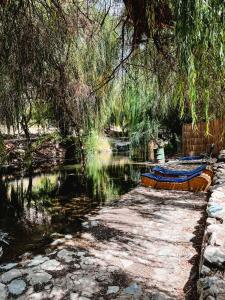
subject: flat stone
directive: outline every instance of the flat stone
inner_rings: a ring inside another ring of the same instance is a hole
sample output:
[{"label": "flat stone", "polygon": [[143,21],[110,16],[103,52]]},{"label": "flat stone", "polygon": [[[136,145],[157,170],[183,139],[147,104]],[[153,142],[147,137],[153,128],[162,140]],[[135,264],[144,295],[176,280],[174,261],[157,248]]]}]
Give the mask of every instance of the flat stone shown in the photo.
[{"label": "flat stone", "polygon": [[55,286],[54,286],[50,294],[50,299],[59,300],[63,299],[66,293],[66,290],[62,289],[61,287]]},{"label": "flat stone", "polygon": [[137,283],[133,283],[122,291],[124,292],[124,293],[136,296],[141,294],[141,288]]},{"label": "flat stone", "polygon": [[21,279],[16,279],[12,281],[11,282],[8,286],[8,289],[10,293],[16,296],[20,295],[25,291],[26,287],[26,283]]},{"label": "flat stone", "polygon": [[224,199],[225,195],[224,192],[216,190],[212,193],[211,197],[212,196],[213,197],[220,198]]},{"label": "flat stone", "polygon": [[83,296],[82,296],[78,298],[80,299],[78,300],[89,300],[91,299]]},{"label": "flat stone", "polygon": [[30,261],[30,264],[29,262],[28,267],[31,267],[39,265],[43,263],[48,260],[50,259],[47,257],[41,256],[43,255],[39,255],[35,257]]},{"label": "flat stone", "polygon": [[225,261],[225,249],[220,248],[222,247],[217,247],[209,245],[208,245],[205,250],[204,253],[204,258],[209,262],[213,264],[215,264],[219,266],[223,265]]},{"label": "flat stone", "polygon": [[114,294],[118,292],[120,288],[117,286],[108,286],[107,294]]},{"label": "flat stone", "polygon": [[31,285],[35,285],[39,284],[41,285],[47,283],[52,279],[52,275],[51,275],[44,271],[40,272],[34,273],[30,273],[27,277],[28,282],[29,281]]},{"label": "flat stone", "polygon": [[79,298],[79,294],[77,293],[70,293],[70,300],[78,300]]},{"label": "flat stone", "polygon": [[61,250],[57,253],[57,257],[60,259],[64,260],[67,263],[69,263],[75,260],[75,258],[73,257],[75,254],[74,252],[66,250],[67,249],[63,249]]},{"label": "flat stone", "polygon": [[45,262],[41,265],[41,268],[46,271],[59,271],[63,270],[64,267],[56,260],[54,259],[50,260],[49,260]]},{"label": "flat stone", "polygon": [[14,279],[19,277],[23,275],[22,274],[20,270],[16,269],[12,269],[6,272],[1,275],[0,279],[3,283],[7,283]]},{"label": "flat stone", "polygon": [[7,263],[9,264],[2,265],[0,266],[0,270],[3,271],[7,271],[17,266],[19,264],[17,263]]},{"label": "flat stone", "polygon": [[80,275],[83,277],[78,277],[78,278],[74,280],[73,288],[77,291],[82,292],[82,296],[88,296],[88,297],[99,292],[99,286],[97,282],[93,279],[91,275],[89,276],[85,276],[82,274]]},{"label": "flat stone", "polygon": [[3,300],[7,299],[8,293],[7,294],[6,286],[4,284],[0,283],[0,299]]},{"label": "flat stone", "polygon": [[215,203],[211,204],[213,205],[208,206],[207,211],[207,212],[210,218],[211,217],[225,220],[225,207],[219,204]]}]

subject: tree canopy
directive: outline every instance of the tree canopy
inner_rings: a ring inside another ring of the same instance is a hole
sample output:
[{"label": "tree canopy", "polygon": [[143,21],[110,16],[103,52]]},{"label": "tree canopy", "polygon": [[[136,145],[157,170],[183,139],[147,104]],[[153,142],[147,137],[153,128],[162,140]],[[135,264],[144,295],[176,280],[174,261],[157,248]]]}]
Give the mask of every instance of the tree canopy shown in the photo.
[{"label": "tree canopy", "polygon": [[157,124],[169,111],[178,109],[181,117],[188,117],[194,123],[199,119],[207,120],[224,115],[224,65],[225,31],[224,20],[225,6],[222,0],[175,1],[171,0],[142,0],[138,1],[128,0],[120,1],[88,0],[84,1],[76,0],[26,0],[6,0],[0,2],[0,107],[1,123],[25,127],[30,122],[50,121],[59,127],[61,132],[66,135],[72,129],[79,135],[91,127],[102,128],[112,117],[112,112],[121,122],[129,124],[131,133],[135,136],[135,132],[147,133],[154,132]]}]

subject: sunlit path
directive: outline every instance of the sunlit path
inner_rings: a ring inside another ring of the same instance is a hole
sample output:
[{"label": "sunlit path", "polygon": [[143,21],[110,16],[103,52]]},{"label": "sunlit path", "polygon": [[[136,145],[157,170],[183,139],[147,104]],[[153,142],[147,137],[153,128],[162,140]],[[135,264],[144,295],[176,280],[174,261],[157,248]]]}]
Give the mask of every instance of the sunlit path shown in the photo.
[{"label": "sunlit path", "polygon": [[102,260],[104,264],[119,266],[124,273],[128,277],[136,282],[141,282],[152,293],[153,291],[160,292],[172,299],[182,299],[190,293],[190,299],[193,299],[193,280],[196,275],[198,260],[198,251],[201,244],[202,224],[203,220],[206,195],[186,192],[166,191],[156,191],[144,188],[138,188],[124,196],[122,201],[115,207],[108,209],[103,209],[97,219],[101,221],[103,225],[94,228],[91,235],[97,242],[96,247],[90,248],[90,253]]},{"label": "sunlit path", "polygon": [[198,273],[199,251],[201,246],[204,227],[204,210],[206,202],[206,193],[196,194],[187,192],[165,191],[159,191],[138,187],[125,195],[117,202],[101,209],[95,216],[90,216],[83,224],[83,229],[77,236],[53,234],[54,241],[47,247],[44,254],[35,256],[24,254],[18,262],[1,267],[2,272],[0,278],[0,291],[1,299],[9,299],[11,295],[22,295],[28,300],[47,299],[102,299],[196,299],[196,281]]}]

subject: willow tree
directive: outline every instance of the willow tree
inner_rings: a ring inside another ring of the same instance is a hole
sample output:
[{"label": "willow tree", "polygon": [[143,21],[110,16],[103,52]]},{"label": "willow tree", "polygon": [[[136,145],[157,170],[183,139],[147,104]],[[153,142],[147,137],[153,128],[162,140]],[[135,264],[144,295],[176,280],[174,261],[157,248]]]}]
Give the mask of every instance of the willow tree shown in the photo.
[{"label": "willow tree", "polygon": [[[153,119],[158,117],[153,112],[155,107],[159,107],[160,111],[178,105],[181,114],[191,113],[193,123],[199,117],[207,120],[211,117],[224,114],[224,23],[224,4],[222,0],[196,1],[176,0],[142,0],[138,1],[124,0],[119,7],[113,9],[113,4],[119,1],[89,0],[85,1],[73,0],[41,0],[1,1],[0,6],[0,107],[1,119],[7,124],[21,125],[28,138],[29,134],[29,124],[36,107],[46,107],[52,114],[54,121],[64,135],[68,135],[74,129],[77,136],[83,135],[93,123],[104,123],[100,108],[107,106],[108,101],[115,103],[115,91],[119,81],[120,98],[127,99],[128,104],[137,101],[147,107],[145,117],[153,123]],[[130,123],[135,132],[134,122],[140,124],[138,114]],[[144,95],[140,89],[150,90],[154,86],[154,98],[147,91]],[[147,131],[144,127],[140,130]],[[144,105],[140,101],[145,101]]]},{"label": "willow tree", "polygon": [[[42,109],[51,112],[46,114],[53,123],[59,127],[60,131],[64,137],[75,131],[82,149],[82,141],[81,137],[93,122],[102,96],[102,91],[98,93],[92,92],[98,84],[106,70],[114,69],[111,64],[119,49],[116,34],[110,32],[110,26],[115,26],[115,21],[106,14],[105,10],[93,4],[87,11],[87,6],[79,1],[45,1],[30,0],[26,1],[6,1],[0,7],[0,33],[2,38],[0,42],[0,60],[1,80],[0,103],[1,123],[6,123],[8,127],[12,125],[17,127],[21,126],[27,138],[29,152],[31,147],[29,128],[35,116],[43,116]],[[105,50],[110,48],[113,50],[109,53]]]},{"label": "willow tree", "polygon": [[180,105],[181,116],[187,109],[191,112],[193,123],[199,117],[207,120],[211,117],[220,116],[224,116],[224,80],[225,70],[224,66],[225,60],[224,52],[225,48],[225,24],[224,20],[225,6],[223,0],[211,0],[207,1],[201,0],[197,1],[193,0],[189,1],[181,0],[177,1],[153,0],[142,0],[138,1],[124,0],[126,8],[126,18],[124,21],[124,27],[130,27],[132,24],[133,30],[131,44],[134,49],[150,42],[157,51],[160,58],[170,66],[171,72],[166,73],[170,76],[173,75],[174,83],[168,87],[173,90],[173,97]]}]

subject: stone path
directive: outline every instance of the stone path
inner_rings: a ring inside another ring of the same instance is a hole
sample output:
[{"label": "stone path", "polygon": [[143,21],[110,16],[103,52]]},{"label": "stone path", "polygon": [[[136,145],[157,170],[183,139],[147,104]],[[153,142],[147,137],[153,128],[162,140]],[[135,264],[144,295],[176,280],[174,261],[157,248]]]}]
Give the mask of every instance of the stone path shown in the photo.
[{"label": "stone path", "polygon": [[33,257],[30,253],[25,253],[17,263],[0,266],[0,300],[15,298],[20,300],[67,299],[73,300],[104,299],[156,299],[160,300],[167,299],[196,299],[194,283],[197,275],[198,253],[201,247],[201,241],[204,228],[204,210],[206,203],[206,195],[186,192],[156,191],[146,188],[139,187],[124,196],[121,200],[110,207],[101,209],[96,216],[90,216],[87,221],[83,223],[83,231],[77,236],[53,234],[54,240],[44,254]]}]

